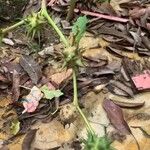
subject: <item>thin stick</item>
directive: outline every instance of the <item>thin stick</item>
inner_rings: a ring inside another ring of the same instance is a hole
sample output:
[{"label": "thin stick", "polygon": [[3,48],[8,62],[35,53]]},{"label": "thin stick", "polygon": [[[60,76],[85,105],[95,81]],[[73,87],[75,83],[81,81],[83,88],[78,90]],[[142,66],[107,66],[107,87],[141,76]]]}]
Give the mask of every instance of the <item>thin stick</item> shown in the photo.
[{"label": "thin stick", "polygon": [[66,19],[68,21],[69,21],[73,18],[74,12],[75,7],[76,3],[77,0],[70,0],[70,4],[68,13]]},{"label": "thin stick", "polygon": [[[82,10],[81,13],[85,15],[92,16],[96,16],[94,17],[105,19],[114,21],[118,22],[122,22],[125,23],[129,21],[129,19],[122,18],[114,16],[99,14],[101,13],[96,13],[88,11]],[[76,12],[79,12],[79,10],[77,9],[73,10]]]}]

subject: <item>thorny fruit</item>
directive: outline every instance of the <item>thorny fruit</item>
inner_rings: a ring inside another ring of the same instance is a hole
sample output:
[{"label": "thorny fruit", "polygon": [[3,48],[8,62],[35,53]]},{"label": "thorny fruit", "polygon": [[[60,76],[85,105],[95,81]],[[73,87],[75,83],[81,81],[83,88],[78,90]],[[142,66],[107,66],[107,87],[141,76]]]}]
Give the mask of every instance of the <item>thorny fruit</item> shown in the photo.
[{"label": "thorny fruit", "polygon": [[42,23],[43,25],[45,22],[44,17],[40,14],[42,13],[33,13],[27,17],[26,21],[26,25],[28,33],[28,36],[31,36],[33,38],[36,32],[38,32]]},{"label": "thorny fruit", "polygon": [[63,53],[64,57],[64,63],[63,67],[73,68],[74,66],[79,67],[83,67],[84,65],[82,61],[82,53],[81,55],[82,52],[74,46],[68,48],[66,48]]},{"label": "thorny fruit", "polygon": [[107,136],[99,137],[98,136],[94,134],[88,133],[88,137],[87,139],[83,141],[84,145],[85,145],[84,150],[113,150],[115,149],[111,147],[111,143],[113,143],[108,138]]}]

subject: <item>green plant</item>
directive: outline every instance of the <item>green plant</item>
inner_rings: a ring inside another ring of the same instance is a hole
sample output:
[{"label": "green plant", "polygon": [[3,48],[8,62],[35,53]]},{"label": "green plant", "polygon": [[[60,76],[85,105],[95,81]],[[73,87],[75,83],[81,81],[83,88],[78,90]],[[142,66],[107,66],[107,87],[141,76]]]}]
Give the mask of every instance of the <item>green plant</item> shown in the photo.
[{"label": "green plant", "polygon": [[112,143],[108,137],[107,136],[99,137],[98,136],[94,134],[88,133],[88,138],[85,140],[83,140],[84,146],[84,150],[113,150],[115,149],[111,147],[111,143]]},{"label": "green plant", "polygon": [[44,97],[49,100],[52,100],[53,98],[62,96],[64,94],[59,90],[49,90],[49,88],[45,85],[40,88],[43,93],[44,93]]},{"label": "green plant", "polygon": [[10,130],[13,135],[15,135],[19,132],[20,128],[20,122],[16,119],[11,122]]},{"label": "green plant", "polygon": [[73,70],[73,86],[74,94],[73,103],[77,109],[84,121],[87,127],[88,132],[91,132],[89,133],[94,134],[94,132],[89,122],[80,108],[78,103],[78,99],[77,82],[77,73],[80,66],[83,66],[82,59],[82,52],[78,45],[81,38],[85,32],[86,28],[86,25],[88,22],[87,18],[84,15],[83,17],[79,17],[75,23],[72,29],[73,37],[73,43],[72,41],[71,46],[66,48],[63,53],[64,55],[64,66],[68,68],[72,68]]}]

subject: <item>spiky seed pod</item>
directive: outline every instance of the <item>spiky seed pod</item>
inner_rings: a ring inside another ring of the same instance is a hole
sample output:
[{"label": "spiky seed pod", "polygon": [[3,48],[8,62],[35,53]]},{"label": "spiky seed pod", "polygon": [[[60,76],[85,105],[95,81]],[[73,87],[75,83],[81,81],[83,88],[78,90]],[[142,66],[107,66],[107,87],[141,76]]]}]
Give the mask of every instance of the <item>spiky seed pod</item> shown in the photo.
[{"label": "spiky seed pod", "polygon": [[27,17],[26,21],[27,35],[32,38],[36,35],[35,34],[39,32],[40,30],[41,23],[42,24],[46,23],[45,22],[45,20],[43,16],[39,13],[35,13],[33,12],[32,14]]},{"label": "spiky seed pod", "polygon": [[115,149],[111,147],[111,143],[110,138],[109,140],[107,136],[99,137],[98,136],[94,134],[88,133],[88,137],[87,139],[83,141],[84,145],[84,150],[113,150]]}]

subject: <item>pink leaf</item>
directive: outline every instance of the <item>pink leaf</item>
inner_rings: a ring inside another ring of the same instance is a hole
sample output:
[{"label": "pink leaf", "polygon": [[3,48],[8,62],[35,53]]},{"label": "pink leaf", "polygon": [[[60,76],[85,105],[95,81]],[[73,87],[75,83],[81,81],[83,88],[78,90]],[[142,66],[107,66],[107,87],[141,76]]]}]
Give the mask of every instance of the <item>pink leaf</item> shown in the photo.
[{"label": "pink leaf", "polygon": [[26,101],[23,102],[23,105],[25,109],[24,110],[22,113],[29,112],[30,113],[35,111],[39,104],[39,102],[43,96],[43,94],[40,89],[35,86],[31,89],[31,92],[25,97]]},{"label": "pink leaf", "polygon": [[39,102],[35,100],[33,100],[29,102],[23,102],[23,105],[25,109],[24,110],[22,113],[29,112],[29,113],[34,112],[39,104]]}]

